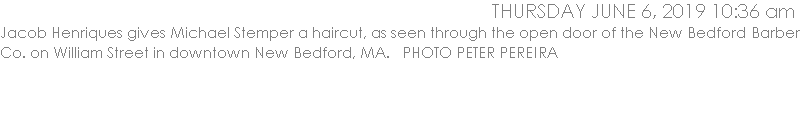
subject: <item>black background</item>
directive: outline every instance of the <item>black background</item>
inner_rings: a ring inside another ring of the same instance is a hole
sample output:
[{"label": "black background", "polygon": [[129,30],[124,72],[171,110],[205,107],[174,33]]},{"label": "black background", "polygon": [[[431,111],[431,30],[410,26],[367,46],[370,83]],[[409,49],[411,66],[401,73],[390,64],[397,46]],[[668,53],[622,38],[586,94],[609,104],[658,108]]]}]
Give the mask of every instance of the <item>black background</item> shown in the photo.
[{"label": "black background", "polygon": [[[123,39],[50,39],[45,39],[1,39],[2,46],[25,51],[29,49],[49,49],[60,46],[74,46],[83,49],[105,49],[110,46],[131,49],[142,47],[170,47],[179,46],[183,49],[209,49],[213,47],[231,49],[247,49],[254,53],[253,48],[293,50],[295,46],[307,48],[324,47],[353,47],[355,53],[359,47],[381,47],[391,59],[106,59],[2,59],[5,84],[13,84],[26,97],[36,96],[49,99],[56,104],[73,103],[77,105],[99,102],[125,107],[148,109],[152,112],[198,109],[210,105],[227,107],[237,105],[250,108],[237,108],[234,112],[266,112],[273,111],[305,117],[293,111],[315,114],[325,110],[319,107],[343,107],[349,109],[373,109],[400,108],[409,110],[392,110],[400,113],[437,111],[462,112],[476,105],[498,106],[498,110],[515,111],[519,109],[567,109],[572,112],[587,111],[573,105],[553,105],[579,102],[590,103],[596,101],[604,103],[624,102],[628,99],[659,98],[638,96],[675,90],[674,85],[682,86],[723,73],[757,69],[739,69],[754,61],[777,60],[769,63],[781,64],[787,59],[792,59],[797,52],[788,47],[798,39],[705,39],[533,39],[495,39],[481,38],[474,42],[462,39],[279,39],[272,41],[263,39],[139,39],[133,42]],[[4,5],[3,27],[12,28],[44,28],[48,31],[53,26],[74,29],[121,29],[125,32],[130,29],[163,29],[168,31],[172,27],[200,27],[207,28],[246,27],[250,29],[306,29],[311,27],[362,28],[366,30],[381,29],[417,29],[428,30],[432,27],[455,29],[473,29],[479,27],[487,31],[494,27],[506,29],[550,29],[561,30],[570,28],[607,30],[613,27],[635,27],[647,31],[647,27],[683,30],[690,26],[703,27],[777,27],[796,30],[797,19],[714,19],[707,16],[701,19],[636,19],[590,19],[585,14],[583,19],[494,19],[492,3],[460,2],[441,3],[433,2],[312,2],[276,3],[269,1],[245,2],[197,2],[172,3],[173,4],[139,2],[127,3],[49,3],[39,6]],[[556,47],[559,59],[402,59],[402,47],[461,46],[473,46]],[[119,100],[170,105],[181,105],[172,108],[137,106]],[[768,7],[796,7],[796,5],[761,3],[758,8],[763,12]],[[650,9],[657,13],[665,13],[660,4],[651,4]],[[118,109],[110,105],[93,107],[88,109]],[[711,85],[690,86],[697,89],[718,88]],[[423,105],[441,105],[440,110]],[[369,106],[352,106],[363,103],[376,104]],[[617,91],[634,93],[615,95]],[[58,98],[67,95],[78,99]],[[237,114],[241,116],[258,116],[253,114]],[[559,111],[548,110],[543,112],[555,113]],[[694,90],[684,93],[702,93]],[[583,13],[594,14],[592,9]],[[637,3],[637,9],[645,4]],[[202,102],[216,102],[207,105]],[[401,105],[397,103],[422,105]]]}]

